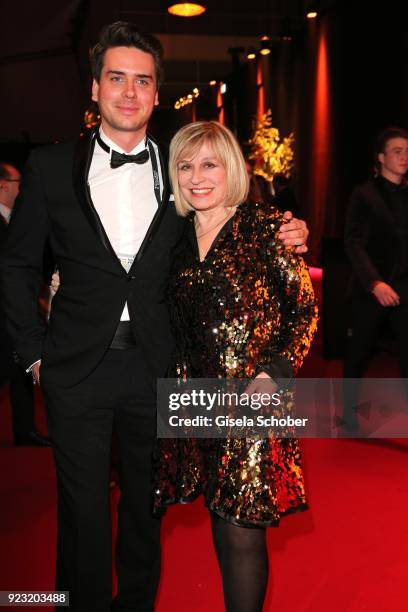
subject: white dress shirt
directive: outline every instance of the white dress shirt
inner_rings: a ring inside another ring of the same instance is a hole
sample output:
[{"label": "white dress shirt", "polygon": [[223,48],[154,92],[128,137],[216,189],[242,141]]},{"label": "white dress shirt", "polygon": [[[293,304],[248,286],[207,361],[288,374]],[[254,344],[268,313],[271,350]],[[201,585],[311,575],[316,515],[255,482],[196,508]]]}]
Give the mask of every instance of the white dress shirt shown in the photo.
[{"label": "white dress shirt", "polygon": [[[88,178],[92,200],[111,244],[126,271],[130,268],[158,208],[154,190],[153,176],[151,158],[145,164],[126,163],[119,167],[112,169],[110,165],[111,152],[106,152],[96,141]],[[100,136],[104,143],[112,149],[121,153],[126,152],[106,136],[100,127]],[[152,142],[158,162],[158,168],[160,183],[160,193],[162,194],[163,184],[157,146]],[[133,150],[128,153],[134,155],[142,151],[147,146],[144,138]],[[130,320],[126,303],[121,317],[121,321]]]},{"label": "white dress shirt", "polygon": [[11,215],[11,209],[4,205],[5,204],[0,203],[0,213],[1,215],[7,223],[9,223]]}]

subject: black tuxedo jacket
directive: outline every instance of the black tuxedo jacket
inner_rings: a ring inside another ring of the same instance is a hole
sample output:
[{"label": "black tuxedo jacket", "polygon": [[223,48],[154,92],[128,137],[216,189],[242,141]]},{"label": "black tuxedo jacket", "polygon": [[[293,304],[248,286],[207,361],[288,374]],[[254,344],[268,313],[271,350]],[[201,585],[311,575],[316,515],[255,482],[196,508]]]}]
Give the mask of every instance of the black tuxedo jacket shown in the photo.
[{"label": "black tuxedo jacket", "polygon": [[351,265],[353,274],[350,285],[350,291],[352,295],[356,295],[369,292],[375,281],[383,281],[391,285],[405,300],[408,292],[406,280],[398,278],[396,274],[398,267],[400,255],[400,238],[397,231],[398,222],[393,215],[387,201],[387,193],[380,180],[376,179],[371,179],[355,188],[351,195],[346,221],[345,238],[345,249]]},{"label": "black tuxedo jacket", "polygon": [[[5,314],[3,308],[2,299],[0,302],[0,386],[9,380],[13,363],[12,354],[12,350],[9,336],[6,331],[6,323]],[[6,238],[7,228],[7,224],[2,215],[0,213],[0,253],[2,252]]]},{"label": "black tuxedo jacket", "polygon": [[[15,347],[23,363],[27,367],[38,359],[42,358],[42,375],[61,386],[72,386],[85,378],[93,370],[109,347],[124,307],[127,301],[134,335],[144,351],[154,377],[165,375],[173,345],[165,296],[172,253],[185,227],[185,220],[176,214],[174,204],[169,201],[170,189],[167,170],[167,161],[160,152],[160,161],[164,185],[162,200],[129,273],[125,271],[114,251],[92,202],[87,179],[94,149],[95,135],[94,130],[76,143],[56,145],[37,149],[30,156],[8,231],[2,262],[2,285],[8,326]],[[61,280],[60,288],[53,300],[49,325],[46,330],[38,314],[37,301],[42,276],[43,250],[48,239]]]}]

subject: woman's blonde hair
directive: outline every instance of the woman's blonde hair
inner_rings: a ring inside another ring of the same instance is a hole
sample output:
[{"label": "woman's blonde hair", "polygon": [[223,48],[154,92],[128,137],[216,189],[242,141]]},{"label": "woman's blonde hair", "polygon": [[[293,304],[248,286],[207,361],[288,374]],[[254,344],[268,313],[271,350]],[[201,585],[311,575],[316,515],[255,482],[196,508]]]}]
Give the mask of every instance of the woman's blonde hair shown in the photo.
[{"label": "woman's blonde hair", "polygon": [[249,180],[245,162],[239,144],[231,131],[216,121],[198,121],[182,127],[173,138],[170,145],[169,170],[170,178],[172,183],[176,209],[179,215],[185,216],[193,209],[184,197],[178,183],[177,167],[180,160],[193,158],[198,152],[205,142],[213,151],[216,157],[226,170],[227,185],[225,203],[225,207],[233,207],[237,206],[246,200],[249,188]]}]

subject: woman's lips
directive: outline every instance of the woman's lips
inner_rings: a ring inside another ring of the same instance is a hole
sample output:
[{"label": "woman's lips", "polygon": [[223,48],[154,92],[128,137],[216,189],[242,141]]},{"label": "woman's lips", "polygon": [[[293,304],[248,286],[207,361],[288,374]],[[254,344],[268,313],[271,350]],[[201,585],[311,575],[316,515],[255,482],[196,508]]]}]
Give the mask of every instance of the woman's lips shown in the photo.
[{"label": "woman's lips", "polygon": [[205,196],[212,192],[212,188],[194,188],[190,190],[193,195],[196,196]]}]

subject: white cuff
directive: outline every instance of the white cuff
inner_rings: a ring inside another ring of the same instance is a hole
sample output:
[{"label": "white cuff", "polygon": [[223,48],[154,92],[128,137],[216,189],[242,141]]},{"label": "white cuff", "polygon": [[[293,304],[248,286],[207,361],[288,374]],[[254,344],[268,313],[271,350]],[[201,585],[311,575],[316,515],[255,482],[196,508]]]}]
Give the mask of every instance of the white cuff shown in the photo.
[{"label": "white cuff", "polygon": [[41,362],[41,359],[40,359],[36,361],[27,369],[26,370],[27,374],[28,373],[32,372],[33,367],[37,364]]}]

